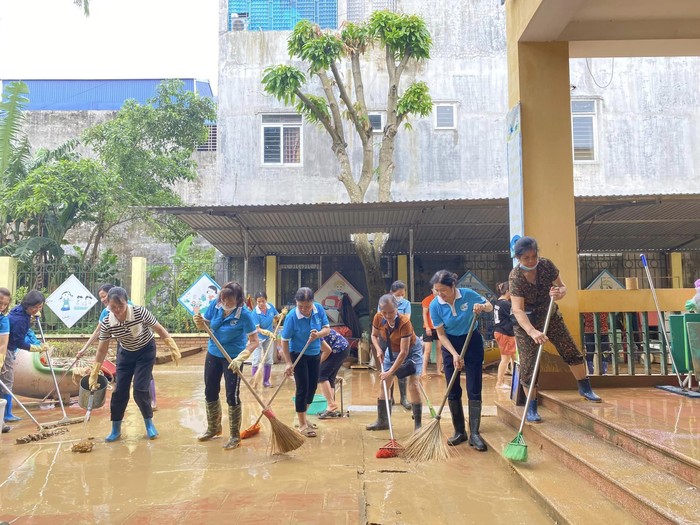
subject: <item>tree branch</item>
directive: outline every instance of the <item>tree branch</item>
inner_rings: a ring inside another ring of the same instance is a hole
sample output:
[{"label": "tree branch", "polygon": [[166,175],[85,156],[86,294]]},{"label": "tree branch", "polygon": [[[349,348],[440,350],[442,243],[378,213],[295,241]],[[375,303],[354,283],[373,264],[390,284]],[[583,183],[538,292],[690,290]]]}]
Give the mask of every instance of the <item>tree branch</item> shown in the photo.
[{"label": "tree branch", "polygon": [[323,112],[319,111],[309,98],[299,90],[296,90],[295,94],[306,106],[314,115],[318,120],[322,124],[333,140],[334,144],[344,144],[343,137],[338,134],[331,122]]},{"label": "tree branch", "polygon": [[[360,138],[363,144],[364,145],[369,139],[368,129],[365,128],[357,113],[338,70],[336,63],[335,62],[331,64],[331,70],[340,94],[341,98],[345,104],[351,117],[351,119]],[[367,123],[367,128],[369,128],[369,123]]]},{"label": "tree branch", "polygon": [[320,71],[317,74],[321,82],[326,98],[328,101],[334,126],[337,134],[340,138],[343,144],[345,144],[343,122],[336,97],[333,91],[330,79],[324,72]]}]

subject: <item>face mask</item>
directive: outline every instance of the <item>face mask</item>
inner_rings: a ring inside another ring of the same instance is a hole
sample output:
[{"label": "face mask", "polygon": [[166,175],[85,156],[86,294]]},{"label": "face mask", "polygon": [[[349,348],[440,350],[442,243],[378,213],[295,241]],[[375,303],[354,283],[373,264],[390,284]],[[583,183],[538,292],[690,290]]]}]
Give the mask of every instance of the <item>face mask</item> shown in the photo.
[{"label": "face mask", "polygon": [[534,266],[530,267],[526,266],[521,263],[519,265],[520,268],[525,271],[531,271],[535,270],[539,262],[539,261],[536,262]]}]

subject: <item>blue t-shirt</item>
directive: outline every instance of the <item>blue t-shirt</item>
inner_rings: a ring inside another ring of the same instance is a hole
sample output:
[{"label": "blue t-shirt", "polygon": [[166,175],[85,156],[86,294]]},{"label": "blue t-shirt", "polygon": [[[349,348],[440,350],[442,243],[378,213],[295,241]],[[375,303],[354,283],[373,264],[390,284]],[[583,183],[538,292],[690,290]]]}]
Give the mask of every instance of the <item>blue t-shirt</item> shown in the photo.
[{"label": "blue t-shirt", "polygon": [[[256,326],[266,330],[273,331],[274,329],[274,316],[279,313],[271,303],[266,303],[267,306],[266,313],[263,314],[260,308],[256,306],[253,311]],[[269,338],[262,334],[258,334],[260,341],[265,341]]]},{"label": "blue t-shirt", "polygon": [[345,337],[344,337],[335,330],[331,329],[329,335],[325,336],[323,339],[330,347],[333,354],[341,353],[347,349],[349,345],[349,343]]},{"label": "blue t-shirt", "polygon": [[[203,316],[210,321],[210,328],[213,333],[232,359],[242,352],[247,345],[248,336],[256,332],[255,324],[252,313],[246,308],[242,306],[235,308],[228,316],[224,317],[224,310],[223,306],[215,301],[212,301]],[[224,357],[214,342],[210,339],[208,346],[208,352],[217,357]]]},{"label": "blue t-shirt", "polygon": [[435,328],[443,326],[447,334],[456,336],[465,335],[467,332],[473,316],[473,308],[474,304],[486,304],[486,299],[473,290],[466,288],[458,288],[456,291],[456,297],[454,303],[454,308],[438,296],[434,298],[429,307],[430,317]]},{"label": "blue t-shirt", "polygon": [[5,335],[10,333],[10,325],[9,320],[4,314],[0,314],[0,335]]},{"label": "blue t-shirt", "polygon": [[[282,341],[289,341],[289,349],[291,353],[300,353],[308,340],[312,329],[319,331],[326,326],[330,326],[326,313],[321,304],[314,302],[311,314],[308,318],[303,316],[296,307],[291,309],[287,316],[286,316],[282,332]],[[320,339],[314,339],[309,345],[304,355],[315,356],[320,354],[321,344]]]},{"label": "blue t-shirt", "polygon": [[[405,314],[411,316],[411,303],[403,296],[398,302],[397,309],[399,314]],[[377,312],[381,311],[378,305]]]}]

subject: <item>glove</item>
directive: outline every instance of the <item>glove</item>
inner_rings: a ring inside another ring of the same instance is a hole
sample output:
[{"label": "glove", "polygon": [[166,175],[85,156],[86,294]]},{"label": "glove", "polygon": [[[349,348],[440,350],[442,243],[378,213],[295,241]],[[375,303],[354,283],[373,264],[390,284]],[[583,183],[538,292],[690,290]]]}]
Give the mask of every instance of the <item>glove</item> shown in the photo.
[{"label": "glove", "polygon": [[98,388],[99,384],[98,378],[101,370],[102,363],[96,362],[95,363],[89,377],[89,386],[90,390],[95,390]]},{"label": "glove", "polygon": [[195,325],[198,329],[204,329],[205,325],[205,321],[203,316],[199,313],[198,313],[193,316],[193,320]]},{"label": "glove", "polygon": [[268,330],[264,329],[261,330],[262,335],[266,336],[266,337],[274,339],[276,337],[274,333]]},{"label": "glove", "polygon": [[34,345],[30,345],[30,347],[29,351],[32,352],[42,352],[46,351],[42,348],[42,345],[38,345],[32,344]]},{"label": "glove", "polygon": [[54,350],[52,346],[47,343],[41,343],[40,345],[42,353],[43,352],[47,352],[52,351]]},{"label": "glove", "polygon": [[172,358],[176,366],[179,366],[179,362],[181,358],[181,354],[179,349],[176,343],[172,337],[169,337],[164,340],[166,344],[170,350]]},{"label": "glove", "polygon": [[240,370],[241,365],[243,365],[245,361],[251,354],[251,350],[245,349],[235,358],[231,362],[228,368],[235,373]]}]

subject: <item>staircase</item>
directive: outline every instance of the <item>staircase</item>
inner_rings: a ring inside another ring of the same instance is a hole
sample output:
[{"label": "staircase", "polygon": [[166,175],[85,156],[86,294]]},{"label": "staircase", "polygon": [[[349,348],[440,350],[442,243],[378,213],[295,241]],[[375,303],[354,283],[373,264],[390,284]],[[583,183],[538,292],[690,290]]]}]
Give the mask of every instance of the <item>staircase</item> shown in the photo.
[{"label": "staircase", "polygon": [[[524,435],[528,448],[528,462],[514,464],[502,457],[504,465],[513,470],[556,523],[585,524],[603,523],[700,524],[700,402],[653,389],[612,389],[598,392],[605,401],[601,404],[583,402],[575,392],[563,391],[540,392],[542,424],[525,424]],[[498,452],[516,435],[523,407],[516,407],[509,401],[497,402],[497,420],[486,421],[481,436]]]}]

